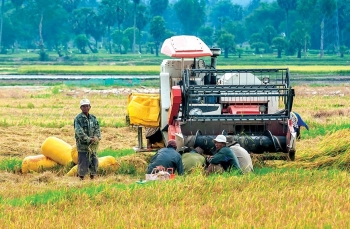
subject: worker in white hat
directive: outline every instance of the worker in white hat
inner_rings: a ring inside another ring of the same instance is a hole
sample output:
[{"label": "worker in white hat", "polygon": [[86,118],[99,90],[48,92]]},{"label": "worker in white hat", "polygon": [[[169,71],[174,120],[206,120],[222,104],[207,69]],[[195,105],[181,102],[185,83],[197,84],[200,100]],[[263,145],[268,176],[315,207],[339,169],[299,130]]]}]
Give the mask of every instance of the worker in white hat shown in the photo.
[{"label": "worker in white hat", "polygon": [[225,136],[223,135],[218,135],[214,140],[213,138],[214,145],[215,143],[216,150],[215,154],[212,156],[207,156],[206,160],[208,165],[206,169],[206,174],[208,175],[212,173],[221,173],[225,171],[230,171],[232,168],[240,170],[240,166],[237,158],[233,152],[232,153],[231,149],[226,146],[227,141]]},{"label": "worker in white hat", "polygon": [[91,107],[90,102],[88,99],[85,98],[80,101],[80,108],[82,112],[75,117],[74,122],[75,135],[76,143],[78,154],[78,175],[82,181],[86,175],[90,170],[90,178],[93,179],[97,173],[98,165],[97,151],[98,143],[101,139],[100,126],[98,121],[96,117],[89,113]]}]

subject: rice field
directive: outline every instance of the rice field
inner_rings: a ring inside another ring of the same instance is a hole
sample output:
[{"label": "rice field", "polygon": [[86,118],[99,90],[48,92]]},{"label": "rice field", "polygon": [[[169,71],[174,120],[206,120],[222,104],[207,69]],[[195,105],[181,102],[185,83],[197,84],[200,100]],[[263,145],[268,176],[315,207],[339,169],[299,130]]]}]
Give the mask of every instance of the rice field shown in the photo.
[{"label": "rice field", "polygon": [[[159,75],[160,65],[152,66],[133,66],[129,65],[125,66],[121,65],[83,66],[52,65],[51,65],[23,65],[18,68],[18,74],[64,74],[88,74],[103,75],[107,74],[122,75]],[[348,65],[337,66],[331,65],[310,66],[288,65],[280,65],[279,68],[286,68],[288,67],[293,74],[322,74],[320,75],[329,74],[350,74],[350,66]],[[276,68],[276,65],[232,65],[225,66],[219,66],[218,69],[247,69],[264,68]]]},{"label": "rice field", "polygon": [[62,86],[50,87],[18,87],[14,88],[0,87],[0,129],[2,136],[0,143],[0,202],[0,224],[2,228],[194,228],[348,228],[350,223],[349,159],[350,141],[350,86],[333,86],[313,87],[300,85],[295,87],[296,94],[293,110],[299,113],[310,127],[310,131],[302,129],[302,139],[297,142],[296,162],[272,161],[255,164],[256,172],[245,176],[236,173],[204,177],[199,169],[192,174],[176,178],[172,181],[137,184],[136,181],[143,177],[144,161],[150,160],[145,157],[138,160],[139,171],[128,171],[125,166],[123,172],[100,176],[95,180],[80,181],[75,177],[69,177],[57,170],[36,173],[22,174],[16,170],[5,170],[27,156],[39,154],[41,145],[48,136],[56,136],[70,144],[74,144],[73,118],[80,112],[78,104],[81,98],[88,97],[92,104],[91,113],[96,115],[101,124],[102,138],[99,150],[104,155],[111,153],[125,163],[133,160],[131,150],[137,143],[137,129],[126,126],[124,122],[128,89],[115,87],[97,90]]}]

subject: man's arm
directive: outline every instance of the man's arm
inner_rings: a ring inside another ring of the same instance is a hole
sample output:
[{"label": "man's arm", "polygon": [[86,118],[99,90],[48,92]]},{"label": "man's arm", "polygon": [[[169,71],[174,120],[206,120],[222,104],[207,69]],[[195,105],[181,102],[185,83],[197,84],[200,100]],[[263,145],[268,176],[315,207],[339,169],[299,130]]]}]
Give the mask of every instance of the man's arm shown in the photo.
[{"label": "man's arm", "polygon": [[208,162],[212,164],[219,164],[224,161],[225,156],[223,152],[221,151],[223,150],[219,150],[219,152],[218,152],[213,156],[209,160]]}]

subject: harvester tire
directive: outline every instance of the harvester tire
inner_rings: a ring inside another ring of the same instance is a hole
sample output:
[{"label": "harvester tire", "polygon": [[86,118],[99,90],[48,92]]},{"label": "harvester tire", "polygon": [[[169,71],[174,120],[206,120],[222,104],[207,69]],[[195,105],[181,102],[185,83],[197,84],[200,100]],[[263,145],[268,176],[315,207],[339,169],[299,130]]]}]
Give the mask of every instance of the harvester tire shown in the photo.
[{"label": "harvester tire", "polygon": [[289,159],[292,161],[296,160],[295,159],[295,151],[290,151],[289,154]]}]

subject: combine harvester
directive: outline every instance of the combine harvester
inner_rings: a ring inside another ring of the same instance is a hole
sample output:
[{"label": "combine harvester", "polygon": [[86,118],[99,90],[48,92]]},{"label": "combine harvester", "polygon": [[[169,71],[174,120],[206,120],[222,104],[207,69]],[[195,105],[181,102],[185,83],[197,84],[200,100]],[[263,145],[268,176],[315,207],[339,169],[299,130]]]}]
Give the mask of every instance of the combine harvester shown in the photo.
[{"label": "combine harvester", "polygon": [[[291,87],[288,68],[280,69],[216,69],[217,56],[221,55],[221,50],[217,48],[210,49],[202,40],[194,36],[175,36],[165,40],[161,49],[161,53],[178,59],[164,59],[161,65],[160,80],[160,126],[165,142],[170,139],[175,139],[178,144],[178,150],[184,147],[195,147],[199,146],[208,154],[213,154],[215,146],[212,140],[216,135],[224,134],[229,141],[236,141],[249,152],[255,154],[260,154],[263,159],[281,159],[294,160],[295,154],[296,135],[290,118],[293,103],[294,91]],[[209,65],[205,62],[204,58],[211,61]],[[139,142],[141,137],[139,131]]]}]

